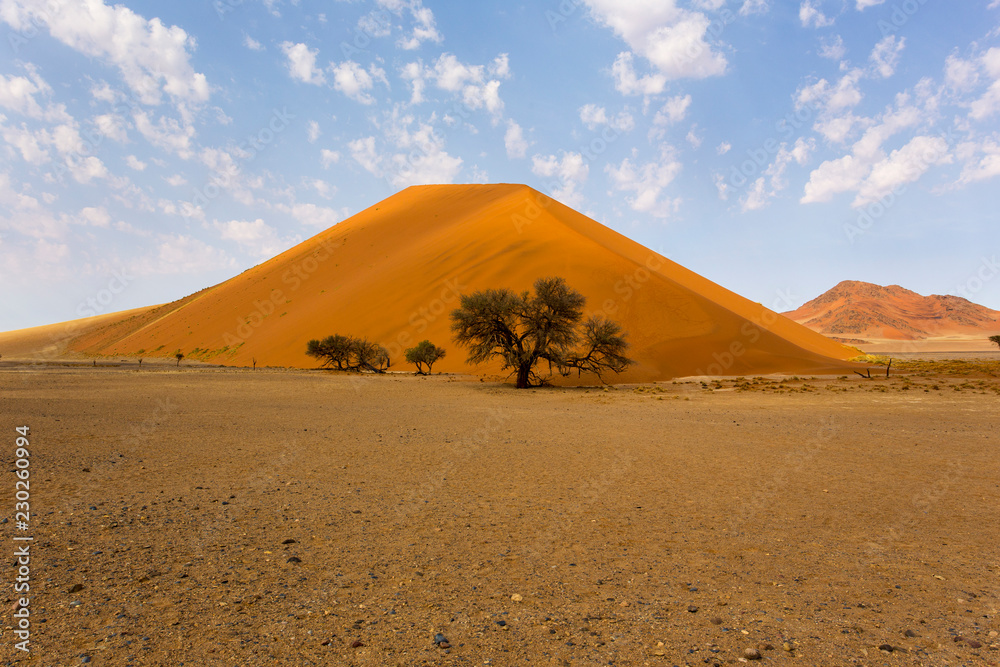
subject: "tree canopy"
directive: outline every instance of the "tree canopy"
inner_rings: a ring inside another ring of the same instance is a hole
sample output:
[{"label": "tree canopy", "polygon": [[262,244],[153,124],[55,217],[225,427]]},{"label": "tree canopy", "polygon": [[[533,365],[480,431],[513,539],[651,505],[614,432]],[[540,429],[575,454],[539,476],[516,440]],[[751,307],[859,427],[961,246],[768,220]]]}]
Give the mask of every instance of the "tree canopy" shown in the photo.
[{"label": "tree canopy", "polygon": [[621,372],[634,362],[624,355],[628,348],[625,333],[617,323],[595,315],[584,320],[583,311],[586,298],[568,286],[562,277],[536,279],[533,295],[526,292],[519,294],[507,289],[489,289],[462,296],[459,308],[451,312],[452,328],[456,342],[469,349],[468,363],[476,364],[500,358],[504,370],[512,370],[518,388],[537,386],[547,380],[535,371],[539,361],[548,361],[550,377],[553,369],[567,376],[574,368],[579,373],[592,372],[602,379],[606,371]]},{"label": "tree canopy", "polygon": [[315,339],[308,341],[306,354],[321,360],[324,367],[332,367],[337,370],[356,371],[368,371],[376,373],[384,373],[391,364],[388,351],[383,347],[366,339],[361,339],[340,335],[331,335],[321,340]]},{"label": "tree canopy", "polygon": [[[423,340],[414,347],[410,348],[405,351],[405,355],[407,363],[414,363],[417,368],[417,374],[429,374],[434,363],[445,356],[446,352],[443,348],[439,348],[428,340]],[[422,369],[426,365],[426,372]]]}]

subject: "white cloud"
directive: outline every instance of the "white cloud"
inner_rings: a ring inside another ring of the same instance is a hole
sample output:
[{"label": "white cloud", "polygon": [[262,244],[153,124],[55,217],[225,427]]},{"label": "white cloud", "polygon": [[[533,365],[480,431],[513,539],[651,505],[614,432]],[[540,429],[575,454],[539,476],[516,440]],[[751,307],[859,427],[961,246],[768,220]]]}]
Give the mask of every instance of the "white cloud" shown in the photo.
[{"label": "white cloud", "polygon": [[965,161],[959,181],[962,185],[986,180],[1000,176],[1000,139],[995,135],[984,140],[980,143],[968,142],[958,147],[957,151]]},{"label": "white cloud", "polygon": [[324,167],[328,169],[330,165],[339,162],[341,156],[339,152],[326,149],[321,149],[321,161]]},{"label": "white cloud", "polygon": [[901,148],[892,152],[889,156],[875,164],[865,180],[860,184],[857,195],[852,205],[857,208],[879,200],[903,185],[916,181],[933,166],[953,162],[947,142],[942,137],[917,136]]},{"label": "white cloud", "polygon": [[837,35],[831,40],[821,39],[821,44],[819,53],[821,57],[834,61],[839,61],[843,59],[846,54],[846,49],[841,35]]},{"label": "white cloud", "polygon": [[[490,112],[496,125],[502,115],[504,104],[499,94],[500,78],[510,77],[509,61],[506,53],[498,56],[489,67],[463,63],[452,53],[444,53],[438,57],[432,67],[426,67],[419,61],[407,64],[401,69],[401,76],[411,84],[411,104],[419,104],[425,100],[426,80],[432,80],[437,88],[458,95],[466,107],[473,110],[484,108]],[[488,73],[499,78],[488,78]]]},{"label": "white cloud", "polygon": [[375,147],[375,137],[371,136],[365,138],[356,140],[349,142],[348,147],[354,160],[371,174],[377,177],[382,175],[380,164],[381,159]]},{"label": "white cloud", "polygon": [[188,182],[182,175],[178,174],[174,174],[164,179],[169,185],[176,187],[182,186],[187,184]]},{"label": "white cloud", "polygon": [[100,0],[58,3],[58,11],[51,11],[53,4],[35,0],[4,0],[0,17],[15,30],[22,31],[45,25],[54,38],[85,55],[100,59],[118,68],[124,80],[144,104],[160,104],[163,92],[180,105],[199,104],[208,100],[210,92],[205,76],[194,71],[190,62],[190,53],[195,47],[195,40],[178,26],[166,26],[158,17],[148,20],[122,5],[109,6]]},{"label": "white cloud", "polygon": [[624,95],[639,95],[650,96],[662,93],[666,87],[667,77],[661,74],[652,74],[639,77],[634,70],[633,59],[633,54],[628,52],[622,52],[617,57],[612,67],[612,74],[615,80],[615,88]]},{"label": "white cloud", "polygon": [[211,224],[218,233],[221,239],[235,242],[246,252],[256,257],[273,257],[286,249],[298,239],[288,241],[280,239],[276,230],[265,223],[263,219],[259,218],[253,221],[233,220],[224,222],[216,221]]},{"label": "white cloud", "polygon": [[66,161],[66,165],[74,179],[81,184],[86,184],[95,179],[104,179],[109,177],[109,173],[103,162],[98,158],[94,156],[83,157],[67,156]]},{"label": "white cloud", "polygon": [[111,221],[111,217],[106,208],[102,207],[86,207],[81,210],[78,216],[79,222],[92,226],[103,228],[109,227]]},{"label": "white cloud", "polygon": [[234,270],[238,266],[235,260],[224,252],[198,239],[183,235],[163,235],[160,239],[155,255],[140,258],[131,264],[130,271],[140,276],[157,275],[194,275],[202,273],[216,273],[222,270]]},{"label": "white cloud", "polygon": [[655,114],[653,122],[658,125],[672,125],[681,121],[685,118],[687,111],[690,106],[692,99],[690,95],[686,95],[682,96],[678,95],[668,99],[661,109]]},{"label": "white cloud", "polygon": [[824,162],[810,174],[810,181],[806,184],[801,203],[812,203],[829,201],[838,193],[859,189],[864,181],[871,173],[875,165],[886,159],[886,154],[882,147],[885,141],[895,134],[905,129],[917,126],[922,121],[922,114],[920,110],[910,105],[907,97],[901,95],[897,100],[898,108],[885,113],[878,123],[869,128],[852,147],[852,153],[840,158]]},{"label": "white cloud", "polygon": [[127,135],[123,119],[115,114],[104,114],[94,117],[93,121],[101,135],[114,140],[120,143],[127,141]]},{"label": "white cloud", "polygon": [[[45,142],[43,136],[41,143],[37,135],[29,130],[23,122],[20,127],[4,126],[0,127],[4,141],[18,150],[25,161],[31,164],[39,165],[49,161],[49,154],[42,146]],[[0,122],[6,120],[0,115]]]},{"label": "white cloud", "polygon": [[346,209],[339,210],[308,203],[298,203],[291,205],[281,204],[274,206],[275,210],[288,214],[298,222],[306,226],[328,228],[347,218]]},{"label": "white cloud", "polygon": [[413,22],[412,34],[397,41],[397,46],[406,50],[414,50],[418,48],[426,41],[439,43],[444,39],[437,29],[433,12],[428,8],[423,6],[422,0],[377,0],[377,5],[401,16],[403,9],[408,10]]},{"label": "white cloud", "polygon": [[134,170],[138,171],[142,171],[146,169],[147,164],[139,160],[136,156],[132,155],[128,155],[126,158],[126,164]]},{"label": "white cloud", "polygon": [[[668,80],[687,78],[699,79],[723,74],[727,66],[726,56],[714,50],[707,40],[710,19],[703,13],[679,7],[675,0],[585,0],[595,18],[610,28],[629,45],[632,50],[646,59]],[[632,66],[630,61],[621,66]]]},{"label": "white cloud", "polygon": [[30,81],[27,77],[15,76],[8,77],[0,74],[0,106],[28,117],[39,118],[43,115],[43,110],[33,96],[38,93],[48,93],[52,91],[45,82],[35,75]]},{"label": "white cloud", "polygon": [[877,43],[871,54],[869,59],[872,63],[875,70],[882,78],[888,78],[893,75],[897,66],[902,52],[905,47],[905,38],[898,38],[894,35],[888,35]]},{"label": "white cloud", "polygon": [[182,125],[174,118],[160,117],[157,123],[153,123],[146,111],[137,109],[133,113],[133,119],[138,130],[151,144],[185,159],[191,158],[192,152],[191,142],[195,135],[195,128],[189,124]]},{"label": "white cloud", "polygon": [[245,47],[251,50],[256,51],[264,51],[264,48],[260,42],[252,38],[247,34],[245,34],[243,43]]},{"label": "white cloud", "polygon": [[975,120],[982,121],[1000,112],[1000,48],[992,47],[978,60],[981,67],[993,81],[982,97],[972,102],[970,109],[970,117]]},{"label": "white cloud", "polygon": [[817,0],[803,0],[800,6],[799,17],[801,22],[804,27],[811,27],[819,28],[833,25],[834,20],[828,17],[816,6]]},{"label": "white cloud", "polygon": [[948,86],[955,90],[962,91],[968,91],[975,87],[979,80],[979,73],[977,63],[973,61],[963,59],[953,54],[946,59],[945,76],[945,80]]},{"label": "white cloud", "polygon": [[808,140],[799,137],[790,150],[784,142],[779,147],[774,159],[762,175],[755,180],[752,186],[741,200],[741,208],[744,212],[752,210],[758,210],[766,206],[769,200],[775,197],[789,186],[785,177],[787,166],[794,162],[800,166],[805,166],[815,148],[815,142],[812,138]]},{"label": "white cloud", "polygon": [[322,70],[316,67],[316,61],[318,50],[310,50],[305,43],[293,43],[285,40],[280,46],[286,57],[290,76],[294,79],[313,85],[323,85],[326,80]]},{"label": "white cloud", "polygon": [[333,87],[351,99],[363,104],[370,105],[375,102],[374,97],[367,92],[374,87],[375,80],[385,81],[385,74],[383,70],[372,64],[367,72],[361,65],[356,62],[348,60],[342,63],[336,64],[331,63],[331,71],[333,75]]},{"label": "white cloud", "polygon": [[511,77],[511,72],[509,62],[509,54],[505,53],[502,53],[493,60],[488,69],[490,75],[498,78],[505,79]]},{"label": "white cloud", "polygon": [[600,126],[606,125],[620,132],[627,132],[633,129],[635,125],[634,116],[626,109],[613,117],[609,117],[604,107],[599,107],[594,104],[588,104],[580,108],[579,113],[581,120],[589,130],[594,130]]},{"label": "white cloud", "polygon": [[886,0],[857,0],[857,8],[860,12],[869,7],[876,6],[883,4]]},{"label": "white cloud", "polygon": [[702,137],[697,133],[697,125],[693,125],[690,129],[685,138],[692,147],[697,150],[701,145],[703,141]]},{"label": "white cloud", "polygon": [[[431,123],[417,120],[412,115],[402,114],[398,106],[388,117],[383,129],[389,148],[383,152],[378,151],[375,137],[370,136],[350,142],[348,146],[355,161],[369,172],[378,177],[385,177],[394,187],[401,188],[412,185],[453,183],[461,169],[464,160],[449,154],[445,149],[444,139],[436,133]],[[432,115],[431,122],[436,119]]]},{"label": "white cloud", "polygon": [[321,179],[313,179],[309,184],[319,195],[325,199],[331,199],[333,195],[337,192],[337,188],[324,181]]},{"label": "white cloud", "polygon": [[310,120],[307,125],[307,136],[310,143],[315,143],[322,134],[318,121]]},{"label": "white cloud", "polygon": [[729,142],[722,142],[716,149],[716,153],[719,155],[724,155],[731,150],[732,146]]},{"label": "white cloud", "polygon": [[769,12],[769,0],[745,0],[738,13],[743,16],[748,16],[754,14],[763,14]]},{"label": "white cloud", "polygon": [[551,195],[559,201],[571,207],[580,207],[585,200],[578,189],[589,176],[589,166],[584,160],[580,153],[570,152],[562,152],[561,157],[536,155],[532,159],[532,172],[539,177],[550,179],[548,186]]},{"label": "white cloud", "polygon": [[717,173],[713,175],[713,181],[717,189],[718,196],[721,201],[728,201],[729,195],[729,186],[726,182],[726,178],[723,174]]},{"label": "white cloud", "polygon": [[646,163],[640,166],[634,165],[630,159],[626,158],[617,167],[609,164],[605,168],[616,190],[636,193],[635,196],[625,198],[632,209],[641,212],[647,213],[659,218],[668,217],[679,206],[679,199],[672,200],[668,198],[661,199],[661,195],[681,170],[682,166],[675,156],[672,148],[664,147],[659,160]]},{"label": "white cloud", "polygon": [[513,159],[519,159],[525,157],[530,144],[524,137],[522,127],[513,120],[508,120],[507,127],[504,138],[505,147],[508,158]]}]

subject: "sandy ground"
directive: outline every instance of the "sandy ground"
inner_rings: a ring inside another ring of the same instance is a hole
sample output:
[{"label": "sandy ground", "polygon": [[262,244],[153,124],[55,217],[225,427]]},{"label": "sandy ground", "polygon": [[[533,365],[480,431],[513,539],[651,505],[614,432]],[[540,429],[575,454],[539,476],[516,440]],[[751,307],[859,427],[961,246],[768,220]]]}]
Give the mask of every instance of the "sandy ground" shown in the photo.
[{"label": "sandy ground", "polygon": [[15,426],[30,426],[31,520],[27,532],[14,529],[14,472],[0,485],[3,549],[10,564],[16,535],[35,537],[31,545],[31,654],[14,650],[14,568],[3,568],[0,664],[79,665],[729,665],[752,658],[790,665],[997,665],[1000,594],[1000,475],[997,427],[998,379],[805,379],[526,390],[455,377],[359,377],[317,372],[178,368],[33,368],[0,366],[6,470],[14,471]]}]

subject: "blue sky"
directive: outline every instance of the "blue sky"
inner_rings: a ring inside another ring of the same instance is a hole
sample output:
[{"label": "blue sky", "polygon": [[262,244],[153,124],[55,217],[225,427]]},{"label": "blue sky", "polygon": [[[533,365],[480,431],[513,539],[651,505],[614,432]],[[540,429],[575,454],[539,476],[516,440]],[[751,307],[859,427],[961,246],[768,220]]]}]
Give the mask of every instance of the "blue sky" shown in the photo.
[{"label": "blue sky", "polygon": [[413,183],[518,182],[529,184],[742,295],[780,310],[791,309],[847,278],[904,286],[922,293],[958,294],[1000,310],[1000,0],[578,0],[514,2],[219,0],[106,4],[100,0],[0,0],[0,283],[4,287],[0,331],[173,300],[237,274]]}]

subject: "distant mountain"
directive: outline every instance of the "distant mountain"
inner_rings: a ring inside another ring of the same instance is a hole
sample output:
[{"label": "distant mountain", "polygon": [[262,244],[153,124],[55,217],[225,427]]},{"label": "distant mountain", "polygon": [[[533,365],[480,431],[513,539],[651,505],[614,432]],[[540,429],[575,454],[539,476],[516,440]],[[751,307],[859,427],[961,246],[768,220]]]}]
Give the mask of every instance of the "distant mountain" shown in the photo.
[{"label": "distant mountain", "polygon": [[843,281],[830,290],[793,311],[784,313],[785,316],[818,332],[842,339],[874,339],[917,340],[982,334],[983,338],[1000,331],[1000,311],[992,310],[961,297],[946,295],[923,296],[897,285],[884,286],[858,281]]}]

